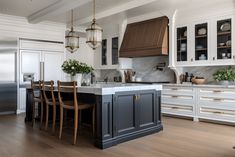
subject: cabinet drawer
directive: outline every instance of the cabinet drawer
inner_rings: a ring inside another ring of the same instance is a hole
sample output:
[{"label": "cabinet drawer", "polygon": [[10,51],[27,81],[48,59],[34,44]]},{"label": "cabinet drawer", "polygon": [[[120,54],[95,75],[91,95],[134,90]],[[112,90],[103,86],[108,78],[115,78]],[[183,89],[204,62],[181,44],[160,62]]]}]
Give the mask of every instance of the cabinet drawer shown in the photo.
[{"label": "cabinet drawer", "polygon": [[193,88],[189,87],[177,87],[171,86],[173,87],[169,86],[163,86],[163,89],[162,94],[166,94],[170,95],[171,94],[176,95],[174,94],[183,95],[193,95],[194,92],[192,91],[194,91]]},{"label": "cabinet drawer", "polygon": [[205,96],[219,98],[234,98],[235,94],[235,89],[229,89],[217,88],[209,89],[205,89],[201,88],[203,89],[199,89],[199,97]]},{"label": "cabinet drawer", "polygon": [[170,104],[162,103],[162,112],[167,114],[180,115],[192,116],[193,114],[193,106],[187,105],[182,105]]},{"label": "cabinet drawer", "polygon": [[198,101],[198,104],[201,106],[213,106],[219,108],[234,108],[235,110],[235,98],[221,98],[215,97],[201,96]]},{"label": "cabinet drawer", "polygon": [[214,120],[226,121],[231,122],[235,122],[235,110],[221,109],[214,108],[210,107],[200,107],[200,109],[199,114],[201,118],[204,118]]},{"label": "cabinet drawer", "polygon": [[193,96],[177,95],[177,92],[175,95],[171,95],[163,94],[162,97],[162,102],[164,103],[175,104],[179,103],[177,104],[193,104],[194,102],[194,98]]}]

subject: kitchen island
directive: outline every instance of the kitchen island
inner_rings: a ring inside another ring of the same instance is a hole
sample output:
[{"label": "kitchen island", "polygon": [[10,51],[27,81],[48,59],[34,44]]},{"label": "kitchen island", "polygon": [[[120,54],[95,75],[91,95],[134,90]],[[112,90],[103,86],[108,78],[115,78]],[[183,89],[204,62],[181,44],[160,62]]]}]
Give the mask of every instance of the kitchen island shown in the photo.
[{"label": "kitchen island", "polygon": [[[154,85],[132,84],[123,84],[119,83],[111,84],[97,84],[89,86],[79,87],[77,91],[78,95],[78,99],[84,101],[88,101],[96,105],[96,116],[95,141],[95,145],[99,148],[104,149],[116,145],[120,143],[161,131],[163,128],[161,121],[161,95],[162,85]],[[27,112],[31,112],[30,110],[31,102],[30,98],[31,96],[30,87],[27,91]],[[31,115],[26,113],[26,121],[30,119],[27,115]]]}]

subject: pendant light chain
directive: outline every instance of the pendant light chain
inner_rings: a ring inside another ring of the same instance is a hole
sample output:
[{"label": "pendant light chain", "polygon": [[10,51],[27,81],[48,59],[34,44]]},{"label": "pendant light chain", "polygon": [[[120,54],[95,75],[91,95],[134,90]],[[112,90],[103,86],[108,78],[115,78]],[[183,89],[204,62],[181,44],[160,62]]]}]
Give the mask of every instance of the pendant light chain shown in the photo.
[{"label": "pendant light chain", "polygon": [[71,30],[73,30],[73,8],[71,11]]},{"label": "pendant light chain", "polygon": [[96,11],[95,8],[96,10],[95,4],[95,0],[93,0],[93,21],[96,21],[95,16]]}]

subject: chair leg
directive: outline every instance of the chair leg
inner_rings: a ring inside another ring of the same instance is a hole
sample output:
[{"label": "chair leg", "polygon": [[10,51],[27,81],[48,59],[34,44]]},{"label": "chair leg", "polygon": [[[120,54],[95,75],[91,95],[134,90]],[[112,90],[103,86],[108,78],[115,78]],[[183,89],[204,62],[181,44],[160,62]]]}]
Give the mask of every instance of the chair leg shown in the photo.
[{"label": "chair leg", "polygon": [[53,125],[52,129],[53,135],[55,133],[55,129],[56,117],[56,105],[53,105]]},{"label": "chair leg", "polygon": [[42,101],[41,104],[41,109],[40,122],[40,129],[42,129],[43,117],[43,105],[44,105]]},{"label": "chair leg", "polygon": [[95,134],[95,107],[94,105],[92,112],[92,131],[94,137]]},{"label": "chair leg", "polygon": [[59,134],[59,138],[60,140],[62,135],[63,121],[63,107],[61,107],[60,110],[60,125]]},{"label": "chair leg", "polygon": [[74,117],[74,139],[73,144],[75,145],[77,140],[77,136],[78,126],[78,110],[75,110]]},{"label": "chair leg", "polygon": [[35,120],[35,102],[31,103],[33,104],[32,107],[32,128],[34,126]]},{"label": "chair leg", "polygon": [[46,122],[45,127],[46,132],[48,128],[48,124],[49,114],[49,106],[50,105],[46,104],[46,120],[45,124]]}]

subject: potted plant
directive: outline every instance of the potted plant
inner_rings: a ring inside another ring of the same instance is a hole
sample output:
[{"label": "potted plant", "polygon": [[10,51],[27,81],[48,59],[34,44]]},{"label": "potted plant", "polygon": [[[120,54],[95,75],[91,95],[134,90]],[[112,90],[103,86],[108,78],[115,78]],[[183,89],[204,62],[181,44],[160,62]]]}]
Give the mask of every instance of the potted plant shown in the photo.
[{"label": "potted plant", "polygon": [[62,70],[66,73],[70,75],[70,81],[77,81],[77,82],[79,86],[81,85],[82,75],[83,74],[87,74],[93,71],[94,70],[90,65],[89,67],[86,63],[82,63],[77,60],[73,59],[68,59],[70,60],[64,61],[64,62],[61,67],[62,67]]},{"label": "potted plant", "polygon": [[217,81],[224,85],[229,84],[229,82],[231,82],[235,81],[235,70],[231,67],[225,69],[219,70],[213,74],[213,78]]}]

